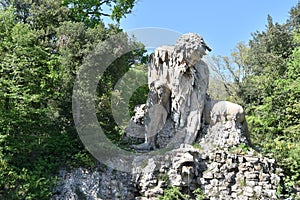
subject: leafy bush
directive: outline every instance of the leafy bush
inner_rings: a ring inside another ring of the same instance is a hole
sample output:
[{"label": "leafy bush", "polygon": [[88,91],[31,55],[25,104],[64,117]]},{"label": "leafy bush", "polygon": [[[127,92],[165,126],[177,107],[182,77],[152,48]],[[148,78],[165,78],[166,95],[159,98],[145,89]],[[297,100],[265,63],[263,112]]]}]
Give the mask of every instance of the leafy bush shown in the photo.
[{"label": "leafy bush", "polygon": [[262,146],[265,153],[271,153],[272,157],[276,159],[277,163],[284,171],[285,175],[284,181],[285,187],[285,191],[286,189],[288,193],[292,191],[292,187],[296,185],[300,186],[300,156],[299,158],[300,152],[300,143],[291,142],[287,137],[283,136],[282,137],[278,137],[274,140],[263,143]]},{"label": "leafy bush", "polygon": [[180,187],[170,187],[165,190],[164,191],[164,195],[159,197],[159,200],[187,200],[189,199],[189,195],[183,194],[181,192],[179,188]]},{"label": "leafy bush", "polygon": [[[73,19],[75,13],[71,13],[66,0],[63,6],[59,0],[38,1],[33,4],[25,0],[19,1],[7,1],[1,4],[0,9],[0,131],[0,199],[18,200],[23,199],[51,199],[51,191],[57,180],[58,170],[63,167],[93,167],[96,162],[84,148],[75,129],[72,116],[72,88],[79,68],[82,64],[83,60],[91,51],[98,42],[104,40],[112,34],[122,31],[116,26],[111,25],[107,29],[102,22],[91,18],[92,23],[87,23],[88,17],[82,23],[79,18]],[[107,81],[99,87],[99,97],[104,104],[104,111],[109,110],[110,105],[105,102],[109,97],[113,85],[118,77],[128,70],[131,60],[135,60],[144,51],[128,53],[125,57],[116,61],[115,66],[110,67],[102,81]],[[132,8],[134,1],[129,6],[119,2],[114,6],[122,13],[119,18]],[[91,6],[87,1],[76,2],[82,5]]]}]

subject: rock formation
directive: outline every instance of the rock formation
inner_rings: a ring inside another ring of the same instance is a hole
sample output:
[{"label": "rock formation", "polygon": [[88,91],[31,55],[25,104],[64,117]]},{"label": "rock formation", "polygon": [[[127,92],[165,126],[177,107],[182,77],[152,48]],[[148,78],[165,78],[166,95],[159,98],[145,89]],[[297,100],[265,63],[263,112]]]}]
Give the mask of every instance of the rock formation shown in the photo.
[{"label": "rock formation", "polygon": [[190,195],[190,199],[195,199],[197,195],[193,193],[197,188],[201,188],[203,193],[204,199],[225,199],[244,199],[248,200],[255,199],[278,199],[276,193],[282,177],[281,169],[276,166],[274,159],[265,158],[260,154],[252,150],[244,150],[240,148],[233,148],[217,149],[205,154],[201,148],[195,148],[189,145],[182,145],[181,147],[170,152],[165,155],[150,161],[144,166],[138,180],[139,185],[140,199],[158,199],[159,195],[163,196],[163,190],[169,186],[181,188],[182,193]]},{"label": "rock formation", "polygon": [[274,159],[269,159],[254,151],[237,147],[218,149],[205,153],[201,147],[195,147],[188,145],[181,145],[181,147],[151,159],[145,160],[134,168],[132,174],[121,172],[108,168],[98,168],[93,170],[83,169],[77,169],[70,172],[62,171],[60,176],[65,180],[55,190],[53,199],[58,200],[72,199],[73,200],[79,200],[83,199],[94,200],[120,199],[121,200],[155,200],[164,195],[164,190],[170,187],[179,187],[181,192],[190,196],[190,199],[196,199],[197,195],[193,192],[200,188],[203,193],[204,199],[218,200],[237,199],[243,199],[247,200],[258,199],[280,199],[277,195],[278,190],[283,175],[281,169],[277,167]]},{"label": "rock formation", "polygon": [[[136,113],[126,130],[126,137],[135,142],[146,142],[132,147],[140,151],[151,151],[157,149],[167,149],[163,154],[160,150],[157,155],[152,157],[140,156],[135,159],[131,173],[121,172],[99,166],[92,170],[76,169],[70,172],[62,171],[63,182],[55,189],[54,199],[80,199],[80,195],[89,200],[104,199],[144,200],[149,199],[154,200],[164,195],[166,190],[171,187],[178,187],[183,194],[189,195],[189,199],[243,199],[247,200],[254,199],[280,199],[279,192],[283,175],[281,169],[277,167],[274,160],[265,157],[251,148],[248,133],[244,110],[241,106],[227,101],[219,101],[208,99],[206,93],[208,82],[208,67],[202,59],[209,47],[205,44],[203,38],[196,34],[186,34],[181,36],[175,46],[165,46],[157,48],[151,56],[149,63],[148,84],[150,90],[146,104],[136,107]],[[141,140],[142,135],[146,136]]]}]

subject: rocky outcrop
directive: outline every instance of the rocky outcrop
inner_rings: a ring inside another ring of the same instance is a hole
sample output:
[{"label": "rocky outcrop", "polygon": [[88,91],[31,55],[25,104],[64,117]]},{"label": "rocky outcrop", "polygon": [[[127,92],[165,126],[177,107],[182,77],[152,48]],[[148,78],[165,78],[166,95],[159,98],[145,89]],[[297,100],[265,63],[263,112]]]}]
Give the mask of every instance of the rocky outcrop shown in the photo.
[{"label": "rocky outcrop", "polygon": [[90,200],[111,199],[133,200],[135,199],[154,200],[164,195],[164,191],[168,188],[173,187],[179,187],[182,193],[190,195],[190,199],[196,199],[197,195],[194,191],[201,188],[203,199],[225,199],[243,199],[247,200],[258,199],[278,199],[277,192],[283,175],[281,169],[277,167],[274,159],[267,158],[258,153],[253,150],[240,147],[218,149],[208,152],[198,145],[195,147],[188,145],[181,145],[181,147],[159,156],[140,162],[133,170],[132,174],[121,172],[108,168],[97,168],[93,170],[81,169],[74,170],[70,172],[61,171],[61,175],[64,180],[57,188],[53,199],[58,200],[72,199],[77,200],[86,199]]},{"label": "rocky outcrop", "polygon": [[145,167],[141,170],[142,172],[138,179],[140,195],[146,197],[143,199],[158,199],[159,195],[163,195],[163,191],[168,187],[174,187],[176,186],[181,188],[182,193],[190,195],[190,199],[195,199],[194,191],[199,187],[203,192],[203,196],[207,199],[260,199],[278,199],[276,194],[282,176],[281,169],[277,167],[274,160],[264,157],[260,154],[252,150],[246,150],[240,147],[221,149],[210,152],[204,152],[201,146],[193,147],[189,145],[183,145],[179,148],[174,150],[159,158],[149,161]]},{"label": "rocky outcrop", "polygon": [[103,200],[118,199],[123,200],[135,199],[136,193],[137,191],[133,182],[132,174],[118,171],[102,166],[98,166],[92,169],[80,168],[69,171],[64,170],[60,170],[60,178],[64,181],[60,181],[53,191],[53,200]]},{"label": "rocky outcrop", "polygon": [[126,133],[123,139],[123,141],[128,141],[131,143],[141,143],[145,141],[145,125],[144,120],[145,114],[147,109],[145,104],[141,104],[143,105],[137,105],[134,110],[135,114],[131,119],[130,122],[130,124],[126,127],[125,132]]}]

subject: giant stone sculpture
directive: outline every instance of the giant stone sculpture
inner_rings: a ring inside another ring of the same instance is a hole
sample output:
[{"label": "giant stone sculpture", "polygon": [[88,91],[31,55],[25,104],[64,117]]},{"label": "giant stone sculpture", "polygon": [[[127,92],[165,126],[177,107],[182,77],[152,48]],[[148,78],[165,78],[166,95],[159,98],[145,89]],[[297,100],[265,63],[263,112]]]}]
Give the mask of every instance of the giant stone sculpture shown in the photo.
[{"label": "giant stone sculpture", "polygon": [[182,143],[191,144],[195,141],[196,137],[201,125],[201,118],[205,100],[206,92],[208,86],[209,72],[207,64],[202,59],[206,52],[206,50],[210,50],[205,43],[202,37],[196,34],[190,33],[181,36],[178,40],[175,46],[163,46],[156,49],[150,57],[148,68],[148,83],[150,91],[146,105],[148,110],[145,117],[146,137],[146,141],[144,144],[133,146],[137,149],[148,149],[158,147],[164,147],[168,144],[175,147]]},{"label": "giant stone sculpture", "polygon": [[[120,172],[107,167],[95,170],[79,168],[70,172],[61,171],[61,175],[64,180],[57,188],[53,199],[78,199],[78,193],[89,199],[114,199],[157,200],[164,194],[167,188],[178,187],[183,194],[187,194],[192,199],[205,196],[205,199],[281,199],[278,194],[278,188],[282,187],[282,179],[284,175],[274,160],[266,157],[250,148],[240,148],[239,144],[244,143],[249,144],[249,139],[247,135],[247,126],[244,109],[239,105],[226,101],[211,100],[206,93],[208,82],[208,67],[202,59],[209,47],[206,46],[201,36],[194,34],[185,34],[180,38],[175,46],[166,46],[157,48],[151,56],[149,63],[148,77],[150,90],[146,104],[135,107],[136,113],[126,131],[128,135],[139,139],[140,133],[145,133],[145,143],[134,146],[137,150],[147,150],[157,147],[176,147],[169,151],[148,152],[135,158],[131,173]],[[195,142],[199,144],[194,146],[190,145]],[[147,157],[148,153],[153,157]],[[199,190],[203,192],[198,194]]]}]

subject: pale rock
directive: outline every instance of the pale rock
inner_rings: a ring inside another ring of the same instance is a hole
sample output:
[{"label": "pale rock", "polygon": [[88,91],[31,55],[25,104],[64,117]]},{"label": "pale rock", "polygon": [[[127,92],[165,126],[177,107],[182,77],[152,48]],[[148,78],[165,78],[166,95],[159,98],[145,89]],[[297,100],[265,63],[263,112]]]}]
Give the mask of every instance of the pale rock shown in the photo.
[{"label": "pale rock", "polygon": [[219,185],[219,181],[216,179],[212,179],[210,182],[211,185],[215,187]]},{"label": "pale rock", "polygon": [[264,190],[263,192],[265,196],[266,196],[270,199],[277,199],[276,192],[276,190]]},{"label": "pale rock", "polygon": [[213,179],[214,177],[213,173],[210,171],[205,171],[202,176],[204,179]]},{"label": "pale rock", "polygon": [[256,164],[259,160],[259,158],[257,157],[251,157],[253,156],[249,157],[247,156],[245,157],[246,161],[247,161],[251,163],[255,163]]},{"label": "pale rock", "polygon": [[246,179],[251,180],[257,180],[259,175],[257,172],[253,172],[251,171],[249,172],[245,172],[245,175]]},{"label": "pale rock", "polygon": [[262,192],[262,186],[254,186],[253,189],[256,195],[257,196],[261,196]]},{"label": "pale rock", "polygon": [[252,187],[256,186],[257,182],[255,181],[250,180],[246,180],[246,185]]}]

